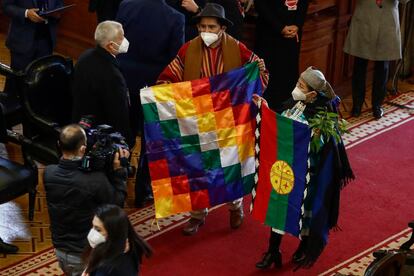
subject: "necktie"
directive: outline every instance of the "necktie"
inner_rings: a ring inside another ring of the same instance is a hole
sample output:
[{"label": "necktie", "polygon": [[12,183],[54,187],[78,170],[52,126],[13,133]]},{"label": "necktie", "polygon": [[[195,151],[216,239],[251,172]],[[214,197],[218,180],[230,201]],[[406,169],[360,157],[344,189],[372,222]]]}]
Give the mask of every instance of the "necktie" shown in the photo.
[{"label": "necktie", "polygon": [[383,0],[376,0],[376,3],[378,7],[382,8],[382,4]]}]

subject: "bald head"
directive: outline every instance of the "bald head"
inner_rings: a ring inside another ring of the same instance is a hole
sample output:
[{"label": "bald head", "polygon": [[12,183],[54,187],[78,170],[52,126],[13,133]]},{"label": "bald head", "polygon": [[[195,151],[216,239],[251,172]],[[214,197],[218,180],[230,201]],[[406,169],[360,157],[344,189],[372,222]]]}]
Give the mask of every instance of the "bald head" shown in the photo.
[{"label": "bald head", "polygon": [[82,146],[85,146],[87,140],[85,132],[79,125],[75,124],[70,124],[72,125],[65,126],[62,130],[59,139],[59,144],[61,149],[63,153],[71,153],[75,154],[79,152],[81,150]]}]

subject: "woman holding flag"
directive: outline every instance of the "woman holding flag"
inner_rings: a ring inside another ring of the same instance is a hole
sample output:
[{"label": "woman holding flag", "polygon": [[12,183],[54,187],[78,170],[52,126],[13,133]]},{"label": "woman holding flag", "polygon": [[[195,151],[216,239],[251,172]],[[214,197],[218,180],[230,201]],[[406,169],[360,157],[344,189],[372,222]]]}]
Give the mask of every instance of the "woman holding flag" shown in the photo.
[{"label": "woman holding flag", "polygon": [[[305,191],[301,191],[298,202],[304,206],[296,206],[297,218],[293,219],[297,229],[293,232],[286,229],[272,228],[270,236],[268,249],[260,262],[256,263],[256,267],[261,269],[268,268],[273,264],[277,267],[282,267],[282,257],[279,249],[284,232],[300,236],[301,241],[298,248],[293,256],[292,261],[300,267],[310,267],[318,258],[326,244],[329,230],[337,226],[340,190],[354,177],[340,135],[341,126],[338,122],[337,109],[339,101],[332,88],[325,78],[322,72],[310,66],[300,76],[296,86],[292,92],[292,97],[284,103],[284,109],[283,116],[309,125],[312,133],[310,153],[303,156],[308,156],[308,166],[306,179],[303,177]],[[271,214],[257,214],[257,208],[261,187],[261,174],[259,166],[259,183],[254,201],[253,217],[276,217],[277,209]],[[262,107],[262,121],[261,128],[265,127],[265,113]],[[272,177],[270,177],[271,186],[275,189]],[[271,201],[279,196],[274,196],[267,200]],[[260,138],[260,145],[262,145],[263,134]],[[287,217],[293,213],[285,212]],[[287,201],[281,207],[291,203]],[[261,133],[269,131],[261,129]],[[296,175],[293,169],[293,179]],[[269,178],[266,173],[264,178]],[[306,166],[303,167],[306,174]],[[307,161],[301,159],[302,163]],[[279,140],[279,148],[281,144]]]}]

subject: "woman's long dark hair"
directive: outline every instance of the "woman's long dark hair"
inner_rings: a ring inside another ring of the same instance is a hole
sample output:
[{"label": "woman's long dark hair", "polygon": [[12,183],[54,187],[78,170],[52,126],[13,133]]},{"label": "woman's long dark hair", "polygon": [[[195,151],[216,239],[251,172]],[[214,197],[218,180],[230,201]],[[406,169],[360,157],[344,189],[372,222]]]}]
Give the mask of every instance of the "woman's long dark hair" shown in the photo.
[{"label": "woman's long dark hair", "polygon": [[124,210],[117,206],[108,204],[100,206],[96,209],[95,214],[102,222],[107,232],[106,242],[97,245],[94,249],[88,248],[86,254],[88,256],[86,261],[87,265],[86,272],[89,273],[95,270],[99,267],[104,266],[108,267],[109,269],[113,268],[116,263],[116,259],[124,253],[126,246],[126,241],[128,238],[129,244],[129,252],[136,263],[137,269],[142,260],[142,255],[148,257],[152,255],[152,251],[148,244],[141,238],[138,235],[133,228]]}]

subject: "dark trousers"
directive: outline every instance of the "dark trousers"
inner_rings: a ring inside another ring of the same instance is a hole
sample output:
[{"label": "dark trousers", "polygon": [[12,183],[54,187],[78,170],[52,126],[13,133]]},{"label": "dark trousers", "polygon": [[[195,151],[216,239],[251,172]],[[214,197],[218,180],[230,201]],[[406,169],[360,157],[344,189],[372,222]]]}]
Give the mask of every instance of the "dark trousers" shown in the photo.
[{"label": "dark trousers", "polygon": [[[355,57],[354,64],[352,80],[352,88],[353,104],[354,108],[361,108],[365,98],[366,86],[366,80],[368,60],[357,57]],[[373,84],[372,89],[372,106],[377,107],[381,106],[385,97],[386,93],[386,86],[389,70],[389,61],[375,61],[374,74]]]},{"label": "dark trousers", "polygon": [[136,177],[135,190],[135,202],[137,205],[142,204],[145,198],[152,193],[151,184],[151,180],[149,171],[148,160],[146,153],[145,146],[145,142],[144,133],[142,133],[141,144],[141,148]]}]

